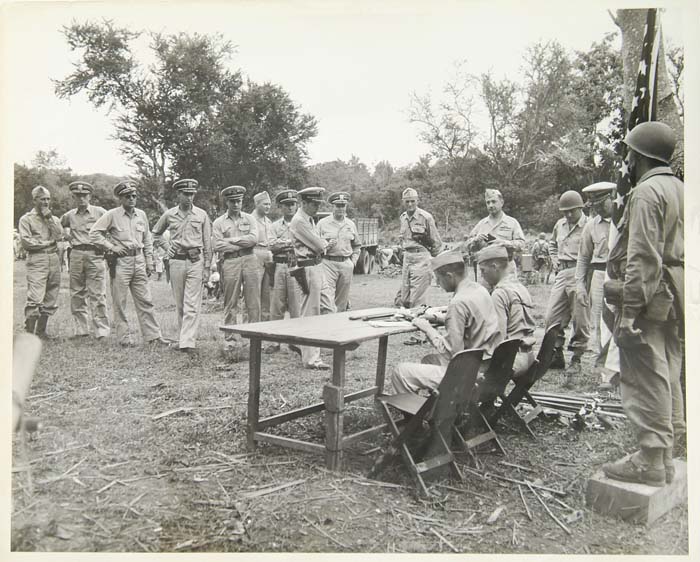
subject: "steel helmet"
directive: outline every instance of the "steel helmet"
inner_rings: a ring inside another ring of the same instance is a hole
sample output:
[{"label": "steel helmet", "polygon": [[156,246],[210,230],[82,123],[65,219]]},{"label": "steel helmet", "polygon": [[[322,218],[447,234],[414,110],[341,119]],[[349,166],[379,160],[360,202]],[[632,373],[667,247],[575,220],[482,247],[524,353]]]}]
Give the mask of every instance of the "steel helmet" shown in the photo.
[{"label": "steel helmet", "polygon": [[574,190],[570,190],[565,192],[560,196],[559,203],[559,210],[564,211],[571,210],[577,208],[583,208],[584,204],[583,200],[580,194]]},{"label": "steel helmet", "polygon": [[651,121],[639,124],[629,131],[623,141],[627,146],[644,156],[661,161],[668,164],[670,161],[676,145],[676,136],[674,130],[664,123],[656,121]]}]

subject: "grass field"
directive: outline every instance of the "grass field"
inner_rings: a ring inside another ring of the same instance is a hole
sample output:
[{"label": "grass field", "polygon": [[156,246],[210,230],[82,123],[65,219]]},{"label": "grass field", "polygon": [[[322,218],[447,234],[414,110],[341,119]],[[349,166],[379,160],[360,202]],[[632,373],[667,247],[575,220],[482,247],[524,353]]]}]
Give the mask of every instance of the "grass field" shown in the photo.
[{"label": "grass field", "polygon": [[[251,454],[245,448],[248,361],[233,363],[222,353],[221,303],[205,303],[196,357],[145,346],[123,350],[112,338],[104,343],[66,339],[72,334],[67,275],[63,274],[59,309],[48,330],[59,338],[46,343],[28,400],[29,414],[40,418],[44,427],[27,442],[26,455],[15,437],[13,465],[19,470],[29,462],[33,494],[30,490],[27,470],[13,473],[11,549],[21,551],[167,552],[171,551],[388,552],[575,553],[680,554],[688,553],[687,508],[678,506],[649,529],[601,516],[585,508],[585,480],[603,463],[634,449],[632,434],[626,423],[608,431],[589,427],[579,432],[557,418],[540,418],[532,424],[539,438],[534,442],[506,424],[498,428],[508,456],[482,453],[476,470],[465,455],[457,458],[466,475],[465,481],[439,482],[430,501],[418,500],[401,464],[385,473],[381,482],[364,478],[376,455],[366,453],[387,439],[375,436],[347,451],[342,472],[327,472],[321,457],[264,445]],[[260,415],[278,413],[318,401],[329,374],[303,370],[296,354],[286,351],[264,356]],[[566,490],[565,507],[544,496],[551,510],[562,519],[572,510],[583,510],[583,518],[570,524],[571,536],[558,527],[532,495],[524,493],[533,520],[529,519],[516,485],[486,477],[487,473],[542,481],[543,485]],[[355,309],[391,304],[400,281],[396,276],[355,276],[351,300]],[[349,353],[346,378],[349,391],[373,382],[377,343],[373,342]],[[169,287],[163,282],[150,281],[158,315],[165,337],[173,337],[176,323]],[[346,406],[345,427],[349,430],[366,428],[380,420],[369,398]],[[285,435],[324,442],[323,413],[281,426]],[[401,345],[406,336],[390,337],[388,364],[420,358],[429,347]],[[16,262],[14,290],[15,331],[21,330],[25,293],[24,262]],[[535,285],[532,289],[542,326],[548,288]],[[553,370],[537,388],[559,390],[560,373]],[[449,296],[431,286],[431,304],[446,304]],[[594,391],[597,382],[589,373],[580,383],[578,391]],[[504,509],[493,524],[486,519],[502,505]],[[183,409],[164,417],[156,417],[179,407]]]}]

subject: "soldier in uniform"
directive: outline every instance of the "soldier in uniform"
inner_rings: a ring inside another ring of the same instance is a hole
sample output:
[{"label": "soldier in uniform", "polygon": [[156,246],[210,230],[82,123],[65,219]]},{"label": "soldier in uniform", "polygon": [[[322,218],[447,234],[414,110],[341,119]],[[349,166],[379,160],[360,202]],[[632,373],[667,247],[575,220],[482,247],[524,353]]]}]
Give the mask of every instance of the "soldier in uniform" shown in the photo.
[{"label": "soldier in uniform", "polygon": [[347,206],[350,200],[350,194],[346,192],[337,192],[330,195],[327,200],[333,207],[333,213],[317,222],[321,237],[327,240],[336,242],[332,249],[327,251],[323,258],[324,283],[321,298],[321,313],[345,312],[348,308],[351,282],[353,277],[353,271],[360,254],[361,245],[360,238],[355,223],[346,216]]},{"label": "soldier in uniform", "polygon": [[[289,228],[294,246],[297,266],[302,269],[295,272],[304,280],[299,287],[300,297],[300,317],[318,316],[320,312],[321,293],[323,286],[323,271],[321,263],[323,254],[328,250],[332,250],[337,241],[326,241],[320,236],[318,227],[313,220],[317,213],[322,202],[325,189],[321,187],[308,187],[298,192],[301,202],[301,206],[297,211],[291,221]],[[302,346],[301,350],[302,362],[305,368],[321,370],[329,370],[330,366],[322,361],[320,355],[320,349],[316,347]]]},{"label": "soldier in uniform", "polygon": [[550,263],[549,244],[546,239],[546,234],[543,232],[539,234],[538,239],[532,246],[531,251],[534,263],[534,268],[537,273],[539,282],[542,283],[548,283],[549,273],[551,267]]},{"label": "soldier in uniform", "polygon": [[467,278],[466,269],[461,252],[457,251],[446,251],[433,258],[429,263],[442,289],[454,293],[448,306],[445,320],[446,336],[441,335],[429,322],[436,319],[424,316],[415,318],[412,323],[425,334],[438,353],[425,356],[420,364],[414,363],[400,363],[390,369],[391,391],[396,394],[411,392],[416,393],[423,389],[435,389],[440,384],[450,360],[455,354],[465,349],[484,349],[484,359],[489,359],[502,337],[493,302],[485,287]]},{"label": "soldier in uniform", "polygon": [[165,211],[152,230],[155,237],[154,243],[160,246],[162,235],[167,229],[170,233],[170,246],[168,255],[170,270],[170,280],[178,316],[178,350],[188,353],[195,349],[203,289],[203,283],[208,283],[212,256],[212,248],[211,244],[212,228],[210,218],[204,210],[192,204],[198,187],[198,182],[193,179],[182,179],[173,183],[173,188],[177,190],[178,206]]},{"label": "soldier in uniform", "polygon": [[[599,182],[583,188],[583,193],[587,195],[589,204],[595,210],[596,215],[587,221],[582,232],[576,270],[576,291],[577,305],[590,308],[590,317],[593,330],[593,346],[596,353],[595,367],[599,370],[603,367],[605,360],[601,331],[602,314],[604,305],[603,298],[603,286],[605,279],[605,270],[607,265],[610,224],[613,208],[612,193],[616,185],[610,182]],[[602,370],[599,376],[604,377]]]},{"label": "soldier in uniform", "polygon": [[418,194],[414,188],[406,188],[401,195],[406,210],[400,215],[400,231],[399,235],[403,252],[403,261],[401,295],[397,298],[399,306],[411,308],[425,304],[426,294],[431,282],[430,257],[436,255],[441,251],[442,243],[435,222],[431,214],[417,206]]},{"label": "soldier in uniform", "polygon": [[121,345],[131,345],[127,315],[127,294],[131,292],[142,335],[146,342],[167,346],[169,343],[161,337],[161,331],[155,315],[155,311],[148,283],[148,278],[154,270],[152,238],[147,217],[144,211],[136,208],[137,187],[135,182],[128,180],[118,183],[114,188],[114,194],[120,199],[120,206],[105,212],[95,223],[90,230],[90,242],[116,256],[116,266],[112,286],[114,325]]},{"label": "soldier in uniform", "polygon": [[104,208],[90,204],[93,186],[86,182],[78,181],[70,184],[69,189],[73,195],[76,207],[65,213],[60,219],[66,238],[71,242],[71,251],[69,267],[71,303],[71,310],[75,327],[75,337],[86,337],[90,333],[88,309],[92,318],[92,328],[97,339],[102,339],[110,335],[110,325],[107,315],[105,262],[103,249],[90,242],[90,229],[106,211]]},{"label": "soldier in uniform", "polygon": [[620,386],[623,409],[635,430],[640,449],[629,458],[603,465],[603,472],[610,478],[659,486],[672,481],[674,474],[672,459],[674,445],[683,442],[686,430],[680,379],[682,357],[680,340],[683,327],[684,309],[684,187],[668,165],[675,149],[676,137],[672,129],[661,122],[648,122],[637,125],[625,136],[624,143],[628,146],[627,165],[633,187],[623,217],[618,242],[610,251],[608,273],[622,288],[621,306],[617,317],[615,335],[620,351],[621,367]]},{"label": "soldier in uniform", "polygon": [[[233,185],[223,189],[220,194],[225,200],[228,208],[226,213],[215,220],[213,224],[213,250],[222,256],[222,269],[221,274],[224,296],[224,324],[235,324],[237,307],[242,285],[249,323],[260,322],[260,278],[258,262],[253,250],[258,241],[257,222],[252,215],[241,211],[243,195],[246,191],[245,187]],[[234,334],[226,334],[226,348],[234,348],[238,339]]]},{"label": "soldier in uniform", "polygon": [[571,387],[575,377],[581,373],[581,357],[586,350],[589,336],[589,327],[588,308],[576,299],[576,269],[580,240],[587,218],[582,211],[584,204],[579,192],[571,190],[562,194],[559,200],[559,210],[565,215],[555,224],[550,242],[550,254],[556,261],[554,265],[558,271],[551,291],[545,321],[546,329],[558,322],[561,327],[552,368],[565,368],[563,350],[565,335],[565,330],[572,319],[573,324],[569,347],[573,352],[570,365],[566,372],[565,387]]},{"label": "soldier in uniform", "polygon": [[258,241],[255,247],[254,252],[259,264],[259,274],[261,279],[260,288],[261,320],[266,321],[270,319],[270,303],[272,276],[272,253],[269,247],[270,240],[272,237],[272,222],[268,217],[271,207],[271,200],[269,195],[266,191],[262,191],[254,196],[254,200],[255,208],[251,214],[257,222]]},{"label": "soldier in uniform", "polygon": [[51,194],[44,186],[37,186],[32,191],[34,208],[20,218],[18,228],[22,246],[28,253],[26,268],[27,286],[27,295],[25,309],[25,330],[44,338],[49,338],[46,329],[49,316],[53,315],[57,308],[57,299],[60,287],[60,267],[57,243],[63,239],[62,227],[58,218],[53,215],[50,208]]}]

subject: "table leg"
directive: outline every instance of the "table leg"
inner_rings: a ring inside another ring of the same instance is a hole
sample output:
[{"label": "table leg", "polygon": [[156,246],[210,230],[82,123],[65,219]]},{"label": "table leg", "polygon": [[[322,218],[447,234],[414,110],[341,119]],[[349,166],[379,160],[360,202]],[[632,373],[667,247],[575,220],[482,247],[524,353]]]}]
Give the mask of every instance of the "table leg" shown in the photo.
[{"label": "table leg", "polygon": [[344,400],[345,365],[345,349],[341,348],[334,349],[333,363],[332,384],[325,385],[323,391],[323,397],[325,408],[326,436],[326,467],[331,470],[340,470],[342,461],[343,418]]},{"label": "table leg", "polygon": [[376,376],[377,395],[382,394],[384,389],[388,343],[388,336],[384,336],[379,339]]},{"label": "table leg", "polygon": [[249,386],[248,407],[247,430],[247,445],[249,450],[255,449],[255,444],[254,435],[257,430],[257,426],[259,419],[260,382],[261,366],[261,340],[258,338],[250,338],[249,363]]}]

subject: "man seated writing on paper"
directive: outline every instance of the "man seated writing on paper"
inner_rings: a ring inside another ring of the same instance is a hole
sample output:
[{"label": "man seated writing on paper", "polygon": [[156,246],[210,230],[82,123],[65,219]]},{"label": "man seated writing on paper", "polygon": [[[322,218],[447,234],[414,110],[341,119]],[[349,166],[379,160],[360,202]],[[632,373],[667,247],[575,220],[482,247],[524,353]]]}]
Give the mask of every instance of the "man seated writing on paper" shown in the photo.
[{"label": "man seated writing on paper", "polygon": [[466,349],[484,349],[484,359],[489,359],[495,348],[503,340],[493,302],[488,292],[482,285],[467,279],[462,254],[458,251],[446,251],[431,259],[431,267],[439,284],[446,292],[455,292],[448,306],[444,322],[447,335],[441,335],[430,323],[431,317],[424,316],[413,319],[413,325],[426,334],[427,338],[436,349],[438,353],[428,355],[422,359],[422,363],[401,363],[391,369],[390,374],[392,393],[396,394],[409,392],[417,393],[422,389],[430,390],[438,387],[444,375],[450,359],[457,353]]}]

